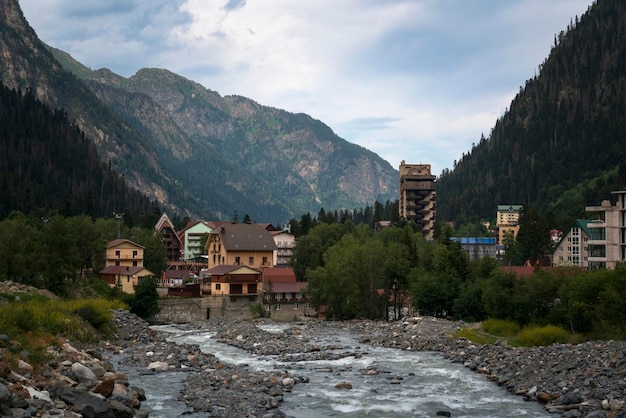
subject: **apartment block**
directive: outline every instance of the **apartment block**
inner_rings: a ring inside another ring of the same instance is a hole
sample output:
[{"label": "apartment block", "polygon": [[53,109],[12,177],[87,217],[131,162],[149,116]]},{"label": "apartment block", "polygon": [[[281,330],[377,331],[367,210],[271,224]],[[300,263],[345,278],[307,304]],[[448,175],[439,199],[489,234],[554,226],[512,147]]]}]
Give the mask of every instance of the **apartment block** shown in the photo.
[{"label": "apartment block", "polygon": [[596,214],[594,222],[588,224],[589,237],[588,244],[588,268],[592,269],[597,268],[603,268],[614,269],[617,264],[626,262],[626,188],[622,190],[612,192],[616,199],[616,203],[612,205],[611,201],[607,200],[602,201],[600,206],[591,206],[584,208],[588,212]]},{"label": "apartment block", "polygon": [[427,164],[407,164],[402,160],[399,170],[399,214],[402,219],[415,222],[423,234],[428,239],[432,239],[434,234],[434,225],[436,214],[436,177],[431,174],[431,165]]},{"label": "apartment block", "polygon": [[506,237],[511,235],[514,240],[519,232],[519,220],[523,209],[522,205],[505,204],[505,205],[497,205],[497,213],[496,226],[498,230],[498,244],[503,245]]}]

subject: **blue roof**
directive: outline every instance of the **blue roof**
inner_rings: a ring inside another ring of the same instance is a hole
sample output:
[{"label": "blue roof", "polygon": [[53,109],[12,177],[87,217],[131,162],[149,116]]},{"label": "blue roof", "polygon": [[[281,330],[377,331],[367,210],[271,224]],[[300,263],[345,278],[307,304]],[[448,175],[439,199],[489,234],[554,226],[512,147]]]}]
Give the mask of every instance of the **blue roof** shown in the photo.
[{"label": "blue roof", "polygon": [[450,240],[453,241],[458,242],[462,244],[475,245],[496,245],[496,237],[451,237]]}]

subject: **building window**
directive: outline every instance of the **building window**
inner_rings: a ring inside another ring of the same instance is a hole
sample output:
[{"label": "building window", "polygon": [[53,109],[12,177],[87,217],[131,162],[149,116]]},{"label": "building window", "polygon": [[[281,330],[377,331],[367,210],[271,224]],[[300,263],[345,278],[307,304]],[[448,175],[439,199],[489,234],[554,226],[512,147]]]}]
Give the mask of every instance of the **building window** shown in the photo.
[{"label": "building window", "polygon": [[132,263],[133,266],[136,267],[137,267],[138,263],[137,260],[133,260]]},{"label": "building window", "polygon": [[116,266],[120,266],[120,261],[118,260],[116,260],[115,263]]},{"label": "building window", "polygon": [[254,265],[254,257],[249,257],[249,265],[252,266]]},{"label": "building window", "polygon": [[235,265],[240,265],[240,257],[238,256],[236,257],[235,258]]},{"label": "building window", "polygon": [[218,283],[216,284],[215,285],[215,289],[217,290],[221,290],[221,285],[222,284]]},{"label": "building window", "polygon": [[132,257],[135,258],[137,257],[137,250],[133,250],[132,253]]},{"label": "building window", "polygon": [[300,304],[296,303],[294,305],[294,310],[298,310],[299,309],[299,305]]},{"label": "building window", "polygon": [[268,261],[266,256],[265,255],[262,259],[262,265],[266,266],[267,264],[268,266]]},{"label": "building window", "polygon": [[120,258],[120,250],[116,250],[115,252],[115,256],[118,258]]},{"label": "building window", "polygon": [[281,308],[280,304],[276,304],[275,306],[275,310],[281,310]]}]

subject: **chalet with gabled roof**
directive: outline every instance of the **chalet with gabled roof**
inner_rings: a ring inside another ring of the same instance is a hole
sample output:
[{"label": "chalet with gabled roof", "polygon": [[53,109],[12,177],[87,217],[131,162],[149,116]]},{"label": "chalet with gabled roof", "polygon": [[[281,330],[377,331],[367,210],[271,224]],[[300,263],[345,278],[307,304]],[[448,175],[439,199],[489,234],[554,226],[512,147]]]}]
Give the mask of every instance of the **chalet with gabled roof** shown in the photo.
[{"label": "chalet with gabled roof", "polygon": [[208,255],[208,266],[209,270],[214,267],[223,265],[236,266],[247,266],[253,268],[258,268],[271,267],[273,262],[273,256],[274,252],[277,248],[273,238],[272,233],[259,224],[247,224],[243,223],[235,224],[231,223],[229,224],[225,223],[218,227],[210,233],[205,247]]},{"label": "chalet with gabled roof", "polygon": [[162,241],[166,248],[166,255],[168,262],[178,262],[182,260],[183,252],[183,244],[178,235],[172,222],[164,211],[155,226],[155,230],[161,234]]}]

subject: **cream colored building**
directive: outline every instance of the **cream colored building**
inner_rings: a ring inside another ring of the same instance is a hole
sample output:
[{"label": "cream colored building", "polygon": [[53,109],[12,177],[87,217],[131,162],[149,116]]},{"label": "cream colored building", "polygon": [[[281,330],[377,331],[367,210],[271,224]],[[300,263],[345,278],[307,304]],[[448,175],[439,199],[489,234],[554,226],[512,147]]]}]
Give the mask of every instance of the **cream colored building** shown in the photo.
[{"label": "cream colored building", "polygon": [[277,248],[274,252],[273,259],[273,266],[278,267],[286,267],[290,265],[291,258],[296,244],[295,235],[286,230],[279,231],[269,231],[272,235]]},{"label": "cream colored building", "polygon": [[582,267],[587,268],[588,264],[589,250],[588,252],[589,230],[588,225],[595,221],[584,219],[576,219],[570,229],[561,239],[557,244],[552,255],[552,265],[562,267]]},{"label": "cream colored building", "polygon": [[586,212],[596,214],[597,220],[588,224],[589,237],[588,244],[589,255],[588,260],[588,268],[592,269],[597,268],[615,269],[616,264],[626,262],[626,189],[618,191],[611,192],[616,198],[616,202],[613,206],[609,200],[602,201],[600,206],[590,206],[585,208]]},{"label": "cream colored building", "polygon": [[116,239],[109,242],[106,247],[106,259],[105,266],[127,266],[132,267],[143,266],[144,251],[144,247],[129,240],[125,239]]},{"label": "cream colored building", "polygon": [[515,239],[519,231],[519,220],[523,209],[523,205],[497,205],[497,214],[496,225],[498,229],[498,244],[503,245],[507,236],[511,236]]},{"label": "cream colored building", "polygon": [[246,266],[254,268],[272,267],[274,252],[277,248],[273,238],[272,233],[259,224],[252,224],[240,223],[236,224],[226,223],[218,227],[210,233],[206,244],[206,248],[208,256],[208,269],[221,265],[242,266]]},{"label": "cream colored building", "polygon": [[135,288],[144,278],[154,276],[154,274],[143,266],[144,252],[144,247],[129,240],[123,239],[116,239],[107,244],[105,253],[106,261],[106,265],[104,269],[99,272],[100,279],[106,282],[112,287],[117,287],[126,293],[135,294]]}]

